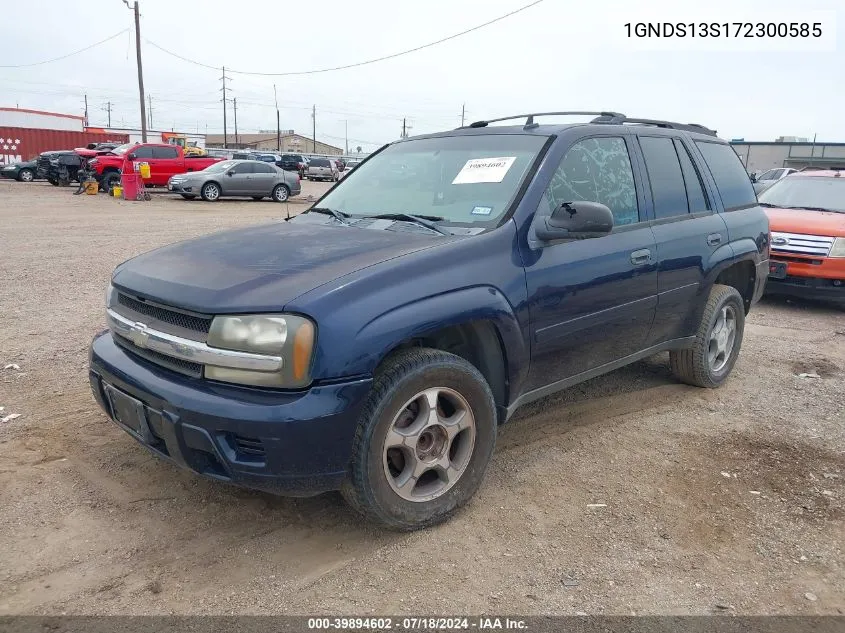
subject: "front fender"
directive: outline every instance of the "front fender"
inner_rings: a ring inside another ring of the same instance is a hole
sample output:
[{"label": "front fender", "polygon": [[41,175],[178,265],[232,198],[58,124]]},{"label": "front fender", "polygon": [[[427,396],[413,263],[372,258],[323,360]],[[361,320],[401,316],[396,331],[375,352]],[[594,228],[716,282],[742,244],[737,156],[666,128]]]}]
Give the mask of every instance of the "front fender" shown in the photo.
[{"label": "front fender", "polygon": [[514,386],[521,384],[528,370],[529,356],[519,323],[512,307],[506,298],[498,289],[488,286],[477,286],[429,297],[400,306],[380,315],[363,326],[355,335],[355,344],[351,351],[352,362],[345,367],[349,375],[372,374],[380,362],[394,349],[404,341],[425,336],[445,327],[481,320],[486,320],[494,325],[502,344],[508,379],[512,394]]}]

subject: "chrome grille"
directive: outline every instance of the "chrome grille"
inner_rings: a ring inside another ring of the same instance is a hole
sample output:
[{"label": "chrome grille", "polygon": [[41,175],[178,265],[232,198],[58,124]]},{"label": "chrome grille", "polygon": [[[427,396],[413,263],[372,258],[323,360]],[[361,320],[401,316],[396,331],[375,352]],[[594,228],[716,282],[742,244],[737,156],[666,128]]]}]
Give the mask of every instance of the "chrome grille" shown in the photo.
[{"label": "chrome grille", "polygon": [[771,253],[793,253],[812,256],[819,256],[826,257],[830,252],[835,238],[831,237],[788,233],[782,232],[772,232],[771,247]]},{"label": "chrome grille", "polygon": [[203,315],[188,313],[140,300],[118,291],[117,304],[114,308],[120,315],[137,320],[141,320],[149,326],[173,334],[187,337],[196,340],[205,341],[210,328],[212,317]]},{"label": "chrome grille", "polygon": [[118,346],[150,362],[182,374],[196,378],[200,378],[202,375],[203,365],[172,357],[152,350],[139,348],[130,341],[117,334],[113,333],[112,338]]}]

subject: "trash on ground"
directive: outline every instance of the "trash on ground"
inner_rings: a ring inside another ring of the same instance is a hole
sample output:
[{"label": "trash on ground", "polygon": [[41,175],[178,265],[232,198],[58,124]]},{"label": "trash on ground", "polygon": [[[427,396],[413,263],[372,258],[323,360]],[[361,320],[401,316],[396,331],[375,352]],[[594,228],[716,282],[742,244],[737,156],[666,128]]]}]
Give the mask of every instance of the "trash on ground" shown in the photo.
[{"label": "trash on ground", "polygon": [[9,414],[1,418],[0,419],[0,423],[5,423],[18,418],[21,417],[21,414],[15,413],[11,414]]},{"label": "trash on ground", "polygon": [[587,505],[588,508],[598,508],[607,507],[607,504],[601,503],[592,503]]},{"label": "trash on ground", "polygon": [[12,369],[13,370],[20,370],[20,366],[19,365],[14,363],[10,363],[10,364],[5,365],[3,369],[6,370]]},{"label": "trash on ground", "polygon": [[820,374],[814,373],[801,373],[797,375],[800,378],[821,378]]}]

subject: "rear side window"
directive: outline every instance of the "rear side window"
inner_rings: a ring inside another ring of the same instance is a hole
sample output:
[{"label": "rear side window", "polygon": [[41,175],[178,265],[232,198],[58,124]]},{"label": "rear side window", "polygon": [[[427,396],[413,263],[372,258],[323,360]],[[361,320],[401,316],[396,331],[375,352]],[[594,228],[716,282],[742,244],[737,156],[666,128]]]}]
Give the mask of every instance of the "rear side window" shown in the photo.
[{"label": "rear side window", "polygon": [[675,147],[679,157],[686,187],[690,213],[696,213],[706,211],[711,209],[705,189],[698,172],[692,161],[688,151],[682,142],[675,138]]},{"label": "rear side window", "polygon": [[688,213],[687,195],[678,156],[671,138],[663,137],[639,137],[649,177],[656,219],[660,219],[684,215]]},{"label": "rear side window", "polygon": [[613,212],[615,226],[639,222],[639,214],[630,156],[624,139],[620,137],[599,137],[582,140],[570,147],[553,176],[544,198],[548,208],[544,210],[542,202],[540,212],[546,216],[563,203],[569,201],[589,201],[604,204]]},{"label": "rear side window", "polygon": [[696,141],[697,146],[703,155],[706,163],[714,179],[723,204],[726,211],[757,204],[757,198],[753,187],[739,158],[734,150],[730,145],[703,141]]},{"label": "rear side window", "polygon": [[178,150],[174,147],[153,147],[153,157],[160,159],[174,159],[178,158]]},{"label": "rear side window", "polygon": [[253,164],[254,173],[274,173],[277,171],[271,165],[267,164],[261,164],[255,163],[257,164]]}]

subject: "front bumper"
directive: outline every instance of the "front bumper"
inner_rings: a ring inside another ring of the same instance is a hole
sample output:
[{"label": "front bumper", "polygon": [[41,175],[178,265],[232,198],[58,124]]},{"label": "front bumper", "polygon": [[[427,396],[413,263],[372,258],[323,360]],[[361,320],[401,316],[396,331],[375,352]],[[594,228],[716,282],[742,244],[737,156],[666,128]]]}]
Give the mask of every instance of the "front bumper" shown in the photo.
[{"label": "front bumper", "polygon": [[193,195],[198,195],[199,188],[191,182],[167,182],[167,190],[174,193],[181,193]]},{"label": "front bumper", "polygon": [[231,386],[187,377],[146,361],[116,345],[109,331],[104,331],[92,341],[89,358],[89,377],[95,398],[110,418],[114,419],[103,387],[104,383],[141,402],[150,433],[145,441],[133,433],[129,434],[158,456],[201,475],[245,487],[288,496],[309,496],[340,488],[347,472],[357,420],[373,382],[367,377],[332,384],[313,386],[305,392],[285,393]]},{"label": "front bumper", "polygon": [[841,282],[838,286],[834,284],[836,280],[819,278],[792,276],[787,275],[786,279],[777,279],[769,278],[766,287],[766,294],[791,297],[799,299],[828,301],[845,304],[845,282]]},{"label": "front bumper", "polygon": [[10,170],[0,169],[0,177],[11,179],[16,179],[18,175],[19,171],[17,170]]}]

